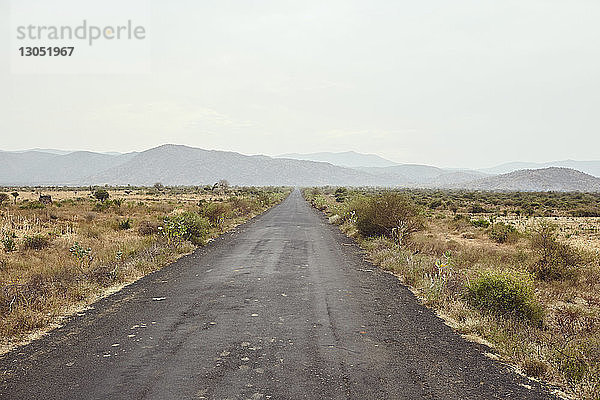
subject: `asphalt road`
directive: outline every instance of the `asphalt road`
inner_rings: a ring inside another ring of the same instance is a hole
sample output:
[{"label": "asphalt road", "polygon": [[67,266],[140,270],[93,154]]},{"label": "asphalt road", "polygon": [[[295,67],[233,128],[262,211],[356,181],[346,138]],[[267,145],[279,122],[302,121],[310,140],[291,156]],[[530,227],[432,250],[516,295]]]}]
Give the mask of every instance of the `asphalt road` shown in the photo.
[{"label": "asphalt road", "polygon": [[51,334],[1,358],[0,399],[480,399],[547,399],[544,389],[483,354],[487,348],[463,340],[429,310],[419,305],[415,297],[392,276],[368,264],[359,248],[307,204],[296,190],[280,205],[227,234],[202,249],[100,301],[84,315],[74,317]]}]

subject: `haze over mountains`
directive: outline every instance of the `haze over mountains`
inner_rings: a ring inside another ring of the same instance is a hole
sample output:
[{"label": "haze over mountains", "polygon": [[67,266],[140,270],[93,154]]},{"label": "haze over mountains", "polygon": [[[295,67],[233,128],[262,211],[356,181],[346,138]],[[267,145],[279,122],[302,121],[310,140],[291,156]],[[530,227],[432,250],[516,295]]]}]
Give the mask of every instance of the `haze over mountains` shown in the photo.
[{"label": "haze over mountains", "polygon": [[374,154],[364,154],[351,151],[346,152],[340,152],[336,153],[332,152],[324,152],[303,154],[295,153],[290,153],[277,156],[275,157],[320,162],[326,162],[335,165],[352,168],[367,167],[386,167],[398,165],[399,164]]},{"label": "haze over mountains", "polygon": [[[579,167],[593,173],[589,174],[570,168],[518,169],[523,165],[528,166],[532,163],[511,163],[484,170],[468,170],[446,169],[426,165],[410,164],[398,164],[376,155],[351,152],[333,153],[291,154],[274,157],[259,155],[249,156],[233,152],[208,150],[178,145],[164,145],[141,152],[122,153],[98,153],[83,151],[70,152],[51,149],[42,149],[14,152],[0,151],[0,185],[151,185],[158,182],[168,185],[198,185],[211,184],[221,179],[227,179],[232,185],[287,185],[302,186],[325,185],[414,187],[445,188],[465,188],[481,190],[566,191],[600,191],[600,161],[565,161],[540,165],[566,164]],[[509,171],[499,174],[493,171]]]}]

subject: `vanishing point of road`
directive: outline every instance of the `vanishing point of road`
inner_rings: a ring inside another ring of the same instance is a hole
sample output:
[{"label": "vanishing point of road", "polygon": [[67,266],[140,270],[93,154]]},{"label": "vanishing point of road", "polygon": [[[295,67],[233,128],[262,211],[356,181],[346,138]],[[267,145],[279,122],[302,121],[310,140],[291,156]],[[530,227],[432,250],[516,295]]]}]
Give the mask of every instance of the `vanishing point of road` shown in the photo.
[{"label": "vanishing point of road", "polygon": [[69,319],[63,327],[0,358],[0,399],[547,399],[552,397],[544,387],[513,372],[511,368],[486,356],[487,347],[465,341],[431,311],[421,306],[409,290],[394,277],[368,263],[359,247],[305,202],[297,189],[281,204],[169,266],[94,304],[92,309]]}]

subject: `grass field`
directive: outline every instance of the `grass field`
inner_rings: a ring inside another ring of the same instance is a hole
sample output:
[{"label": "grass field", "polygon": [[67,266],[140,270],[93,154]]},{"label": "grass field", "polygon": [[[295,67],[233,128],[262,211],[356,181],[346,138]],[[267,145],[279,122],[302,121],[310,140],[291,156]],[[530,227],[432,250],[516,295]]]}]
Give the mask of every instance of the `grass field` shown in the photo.
[{"label": "grass field", "polygon": [[304,195],[346,233],[357,239],[374,263],[395,274],[427,305],[436,309],[449,325],[463,334],[491,345],[495,354],[516,366],[521,373],[556,384],[571,397],[585,399],[600,399],[600,219],[597,214],[600,196],[575,193],[498,193],[472,192],[347,190],[343,188],[304,189]]},{"label": "grass field", "polygon": [[[133,281],[172,262],[227,230],[262,212],[282,200],[290,190],[283,188],[222,188],[214,191],[210,188],[107,188],[108,198],[98,189],[7,188],[4,193],[18,192],[20,196],[5,198],[0,207],[0,338],[4,352],[29,336],[51,328],[60,318]],[[43,204],[38,201],[40,194],[52,196],[52,204]]]}]

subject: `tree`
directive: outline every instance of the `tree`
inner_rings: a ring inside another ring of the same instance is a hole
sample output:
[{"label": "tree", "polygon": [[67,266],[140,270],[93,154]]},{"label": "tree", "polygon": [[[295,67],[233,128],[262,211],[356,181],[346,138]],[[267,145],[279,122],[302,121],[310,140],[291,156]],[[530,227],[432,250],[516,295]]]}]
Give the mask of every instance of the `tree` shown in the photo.
[{"label": "tree", "polygon": [[161,192],[165,189],[164,185],[160,182],[158,182],[153,185],[155,189]]},{"label": "tree", "polygon": [[0,193],[0,207],[4,202],[8,201],[9,197],[6,193]]},{"label": "tree", "polygon": [[109,194],[107,190],[103,189],[99,189],[94,192],[94,197],[102,202],[103,202],[109,198]]},{"label": "tree", "polygon": [[15,205],[17,201],[17,197],[19,197],[19,193],[15,191],[16,192],[12,192],[11,194],[14,198],[14,203]]},{"label": "tree", "polygon": [[223,179],[221,179],[213,185],[212,189],[213,191],[216,189],[226,190],[229,186],[229,182],[227,180]]}]

